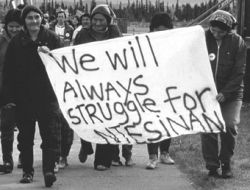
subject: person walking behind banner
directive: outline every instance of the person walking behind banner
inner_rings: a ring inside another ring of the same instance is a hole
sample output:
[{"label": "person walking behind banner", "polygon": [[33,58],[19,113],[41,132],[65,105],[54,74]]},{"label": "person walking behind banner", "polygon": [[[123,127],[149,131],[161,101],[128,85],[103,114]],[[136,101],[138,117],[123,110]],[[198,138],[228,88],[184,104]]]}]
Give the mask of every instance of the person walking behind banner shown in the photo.
[{"label": "person walking behind banner", "polygon": [[[213,13],[210,18],[210,27],[206,32],[206,40],[210,61],[215,83],[218,91],[217,100],[220,104],[223,117],[225,121],[226,128],[226,132],[220,134],[220,146],[218,146],[218,134],[201,134],[202,148],[202,152],[206,163],[206,167],[209,171],[207,175],[215,177],[231,178],[233,175],[230,162],[234,153],[235,143],[237,132],[237,125],[240,121],[240,112],[242,104],[243,92],[243,78],[245,70],[246,56],[246,46],[242,38],[237,34],[232,31],[236,23],[236,19],[229,13],[225,11],[220,10]],[[222,176],[219,175],[218,170],[221,166],[222,172]]]},{"label": "person walking behind banner", "polygon": [[74,28],[67,23],[69,22],[66,22],[66,13],[62,10],[58,12],[57,12],[56,16],[57,20],[54,22],[50,24],[50,29],[56,33],[59,36],[64,47],[67,46],[69,46],[71,42],[74,29],[72,29]]},{"label": "person walking behind banner", "polygon": [[71,22],[71,26],[72,26],[74,30],[79,26],[81,25],[80,20],[80,19],[77,15],[73,15],[75,16],[70,17],[69,21]]},{"label": "person walking behind banner", "polygon": [[79,20],[80,20],[81,25],[80,25],[74,30],[72,38],[72,42],[74,42],[75,38],[79,31],[83,28],[87,29],[89,28],[91,23],[90,22],[90,15],[88,13],[84,13],[80,18]]},{"label": "person walking behind banner", "polygon": [[83,14],[80,18],[82,28],[88,29],[89,28],[90,28],[91,23],[90,19],[90,15],[88,13],[84,13],[86,14]]},{"label": "person walking behind banner", "polygon": [[[93,10],[91,14],[91,27],[88,29],[83,28],[77,35],[74,44],[76,45],[90,42],[97,41],[105,40],[122,36],[117,26],[111,24],[112,19],[114,14],[113,10],[107,5],[97,5]],[[119,157],[119,149],[118,145],[102,144],[97,144],[96,147],[94,166],[95,170],[106,170],[110,168],[113,159]],[[93,154],[93,149],[91,143],[81,139],[81,147],[79,155],[79,159],[83,164],[86,160],[88,155]],[[131,152],[126,154],[129,155],[127,159],[131,159]],[[130,144],[126,146],[131,146],[130,151],[132,147]],[[118,152],[116,151],[118,147]]]},{"label": "person walking behind banner", "polygon": [[[160,159],[161,163],[166,164],[173,164],[175,163],[173,159],[170,157],[169,152],[169,148],[171,143],[171,139],[167,139],[157,143],[153,143],[147,144],[147,146],[149,157],[149,161],[146,167],[146,169],[154,169],[157,167],[158,161],[158,147],[160,150]],[[150,32],[162,31],[172,29],[173,27],[172,19],[170,17],[167,13],[156,13],[152,18],[150,24]]]},{"label": "person walking behind banner", "polygon": [[[1,137],[2,155],[3,161],[3,167],[1,172],[7,173],[11,173],[13,169],[13,160],[12,156],[13,148],[14,135],[15,119],[14,114],[15,116],[15,106],[16,105],[11,102],[5,106],[1,109],[1,117],[0,121]],[[0,95],[2,92],[3,70],[5,54],[9,43],[11,39],[21,31],[22,27],[21,15],[21,11],[17,9],[13,9],[8,11],[5,17],[4,22],[4,30],[2,35],[0,35]]]},{"label": "person walking behind banner", "polygon": [[73,143],[74,136],[74,132],[70,127],[68,123],[62,113],[60,116],[60,118],[61,134],[61,138],[60,153],[57,157],[55,165],[54,172],[58,172],[60,170],[58,169],[63,169],[68,166],[68,162],[67,158],[69,154],[71,147]]},{"label": "person walking behind banner", "polygon": [[[124,157],[125,161],[125,166],[131,166],[135,165],[134,161],[132,159],[132,150],[133,146],[131,145],[122,145],[122,156]],[[120,151],[119,149],[119,145],[113,145],[114,147],[112,161],[112,166],[121,166],[123,165],[120,159],[119,155]]]},{"label": "person walking behind banner", "polygon": [[57,99],[50,82],[44,66],[37,52],[38,48],[46,46],[50,49],[54,49],[60,47],[60,40],[58,36],[41,25],[42,19],[42,11],[34,6],[26,6],[22,11],[21,18],[25,28],[11,40],[7,49],[5,60],[3,75],[3,95],[2,104],[6,105],[11,102],[16,105],[16,114],[17,126],[19,130],[18,141],[19,141],[18,148],[21,152],[23,168],[23,175],[19,183],[31,183],[33,180],[34,171],[33,164],[33,150],[35,127],[35,123],[37,120],[42,141],[41,147],[42,149],[42,163],[45,186],[48,187],[52,186],[56,179],[54,172],[55,161],[56,157],[59,153],[60,147],[60,115],[61,115]]},{"label": "person walking behind banner", "polygon": [[44,13],[43,17],[42,24],[45,28],[49,29],[50,25],[49,24],[49,14],[48,13]]},{"label": "person walking behind banner", "polygon": [[[60,155],[58,155],[54,170],[57,174],[60,168],[62,169],[69,165],[68,164],[67,158],[69,154],[71,147],[73,143],[74,133],[72,129],[69,126],[66,120],[62,114],[61,116],[61,148]],[[61,39],[61,43],[65,48],[65,46],[69,46],[71,42],[73,32],[73,28],[65,21],[66,17],[66,13],[62,10],[58,12],[57,13],[57,21],[53,23],[50,25],[50,29],[56,33],[60,38]]]}]

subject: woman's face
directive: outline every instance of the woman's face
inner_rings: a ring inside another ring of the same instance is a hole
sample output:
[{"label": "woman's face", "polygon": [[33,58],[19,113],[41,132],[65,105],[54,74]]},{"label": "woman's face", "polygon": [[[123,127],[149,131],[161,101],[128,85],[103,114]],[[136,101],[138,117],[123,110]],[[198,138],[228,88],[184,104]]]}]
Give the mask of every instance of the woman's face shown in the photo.
[{"label": "woman's face", "polygon": [[75,16],[72,20],[73,25],[76,26],[78,25],[78,20]]},{"label": "woman's face", "polygon": [[41,22],[42,22],[42,18],[40,14],[36,12],[32,11],[28,13],[25,19],[25,24],[29,32],[33,32],[38,31],[40,30]]},{"label": "woman's face", "polygon": [[59,12],[61,13],[58,13],[57,18],[58,23],[61,25],[63,25],[66,18],[64,13],[63,12]]},{"label": "woman's face", "polygon": [[21,29],[22,28],[20,24],[14,21],[10,22],[7,24],[7,29],[8,33],[12,39]]},{"label": "woman's face", "polygon": [[105,31],[108,25],[107,21],[104,15],[100,14],[99,15],[98,13],[94,15],[91,21],[92,27],[93,30],[98,31]]},{"label": "woman's face", "polygon": [[222,40],[224,37],[225,36],[227,35],[228,31],[220,29],[219,27],[212,27],[211,25],[210,30],[216,40]]},{"label": "woman's face", "polygon": [[90,18],[86,16],[84,17],[82,17],[82,27],[85,28],[89,28],[90,26]]}]

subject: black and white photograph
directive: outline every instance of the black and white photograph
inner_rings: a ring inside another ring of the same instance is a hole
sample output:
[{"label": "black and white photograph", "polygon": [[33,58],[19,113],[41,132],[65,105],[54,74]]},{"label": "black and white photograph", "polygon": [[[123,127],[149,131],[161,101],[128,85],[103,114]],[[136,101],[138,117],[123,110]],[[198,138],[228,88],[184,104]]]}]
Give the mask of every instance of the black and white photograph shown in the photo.
[{"label": "black and white photograph", "polygon": [[38,190],[48,188],[59,190],[224,190],[248,190],[250,186],[250,26],[250,0],[0,0],[0,185],[0,190]]}]

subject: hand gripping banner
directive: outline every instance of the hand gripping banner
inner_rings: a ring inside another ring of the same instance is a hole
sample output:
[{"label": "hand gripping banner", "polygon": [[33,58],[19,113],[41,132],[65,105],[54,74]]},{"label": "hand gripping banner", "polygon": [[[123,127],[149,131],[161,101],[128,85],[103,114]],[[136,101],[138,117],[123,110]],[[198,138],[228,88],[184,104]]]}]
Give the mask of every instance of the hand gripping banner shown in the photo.
[{"label": "hand gripping banner", "polygon": [[204,31],[200,26],[191,27],[124,37],[63,48],[52,51],[47,54],[39,53],[44,63],[52,85],[57,96],[62,111],[71,128],[82,138],[88,141],[96,143],[127,144],[158,142],[164,139],[175,137],[182,135],[200,133],[217,133],[225,131],[225,126],[218,103],[215,98],[217,93],[213,78],[206,47]]}]

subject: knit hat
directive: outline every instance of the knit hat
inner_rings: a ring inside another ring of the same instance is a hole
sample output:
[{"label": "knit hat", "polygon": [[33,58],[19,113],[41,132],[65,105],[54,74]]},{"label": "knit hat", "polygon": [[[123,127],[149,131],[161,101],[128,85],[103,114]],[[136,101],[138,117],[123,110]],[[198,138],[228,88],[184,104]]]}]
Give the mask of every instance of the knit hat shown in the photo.
[{"label": "knit hat", "polygon": [[172,29],[173,27],[172,19],[170,17],[167,13],[158,13],[154,15],[151,20],[150,25],[150,30],[151,32],[156,28],[160,26],[164,26],[169,29]]},{"label": "knit hat", "polygon": [[101,5],[97,5],[92,11],[91,16],[91,20],[95,14],[102,14],[107,19],[107,23],[110,24],[113,17],[114,19],[116,16],[112,9],[107,5],[105,4],[99,4]]},{"label": "knit hat", "polygon": [[222,10],[218,10],[212,14],[209,20],[210,22],[210,24],[217,23],[219,23],[226,26],[228,29],[232,29],[237,25],[237,21],[235,17],[231,14],[228,12]]},{"label": "knit hat", "polygon": [[41,15],[42,16],[43,15],[42,11],[38,8],[32,5],[27,5],[27,7],[26,5],[22,11],[21,17],[23,22],[24,23],[25,23],[25,19],[29,12],[33,11]]},{"label": "knit hat", "polygon": [[13,21],[18,23],[18,24],[22,25],[21,15],[21,11],[18,9],[12,9],[8,11],[4,19],[4,23],[6,27],[8,24],[8,23],[13,22]]},{"label": "knit hat", "polygon": [[7,27],[10,22],[16,22],[21,25],[22,25],[21,15],[21,11],[18,9],[12,9],[8,11],[4,19],[4,29],[9,37],[10,37],[10,35],[8,31]]}]

